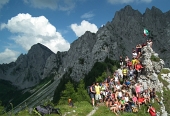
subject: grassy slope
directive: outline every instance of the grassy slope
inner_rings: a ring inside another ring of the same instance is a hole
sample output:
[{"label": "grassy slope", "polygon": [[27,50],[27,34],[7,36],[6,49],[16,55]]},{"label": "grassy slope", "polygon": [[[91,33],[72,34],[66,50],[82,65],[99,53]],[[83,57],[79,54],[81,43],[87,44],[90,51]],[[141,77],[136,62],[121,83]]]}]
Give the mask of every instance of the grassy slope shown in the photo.
[{"label": "grassy slope", "polygon": [[[25,92],[23,93],[24,90],[18,90],[18,88],[16,86],[12,85],[12,83],[8,81],[2,80],[0,80],[0,101],[2,101],[4,107],[5,106],[8,112],[8,110],[9,110],[11,106],[10,104],[11,103],[13,104],[13,108],[14,107],[23,101],[31,95],[31,93],[29,92]],[[36,90],[34,92],[41,88],[43,86],[50,81],[50,82],[47,86],[51,83],[53,82],[53,76],[55,75],[51,75],[50,77],[43,80],[36,86],[31,88],[32,90]],[[10,103],[9,102],[10,100]]]},{"label": "grassy slope", "polygon": [[14,106],[21,102],[22,101],[27,98],[27,96],[31,95],[30,94],[29,92],[25,92],[24,95],[22,90],[17,90],[19,89],[15,86],[11,84],[11,82],[3,80],[0,80],[0,89],[1,87],[0,92],[0,101],[2,101],[4,107],[5,106],[7,109],[8,110],[10,106],[9,102],[12,102]]},{"label": "grassy slope", "polygon": [[170,98],[169,100],[170,96],[170,90],[166,87],[170,84],[169,83],[161,78],[161,74],[166,74],[170,73],[170,70],[166,69],[162,69],[159,75],[158,76],[158,77],[161,83],[162,82],[164,86],[163,88],[163,92],[164,90],[163,95],[164,101],[163,102],[165,106],[166,110],[168,113],[169,115],[170,113],[170,107],[169,102],[170,104]]},{"label": "grassy slope", "polygon": [[[63,114],[67,113],[67,116],[85,116],[93,109],[90,103],[86,101],[81,101],[83,102],[75,103],[73,108],[67,105],[68,104],[64,105],[58,105],[54,107],[56,108],[60,108],[62,113]],[[28,109],[26,109],[22,111],[15,115],[18,116],[39,116],[35,114],[34,113],[30,114],[29,113]],[[48,114],[50,115],[46,115],[49,116],[56,116],[56,114]],[[3,116],[9,116],[8,114],[4,114]]]},{"label": "grassy slope", "polygon": [[[69,107],[71,106],[65,105],[59,105],[54,107],[56,108],[60,108],[62,113],[63,114],[67,113],[67,115],[65,116],[85,116],[90,112],[93,110],[93,109],[90,103],[86,101],[81,101],[83,102],[75,103],[73,108]],[[93,116],[115,116],[113,112],[110,111],[107,107],[103,105],[104,106],[99,106],[99,108]],[[146,106],[142,106],[138,113],[122,113],[119,115],[124,116],[149,116],[148,112],[147,114],[146,111],[147,106],[146,108]],[[39,116],[35,114],[34,113],[30,114],[29,113],[28,109],[26,109],[22,111],[17,114],[16,116]],[[46,115],[49,116],[56,116],[56,114],[48,114],[50,115]],[[8,114],[4,114],[3,116],[8,116]]]}]

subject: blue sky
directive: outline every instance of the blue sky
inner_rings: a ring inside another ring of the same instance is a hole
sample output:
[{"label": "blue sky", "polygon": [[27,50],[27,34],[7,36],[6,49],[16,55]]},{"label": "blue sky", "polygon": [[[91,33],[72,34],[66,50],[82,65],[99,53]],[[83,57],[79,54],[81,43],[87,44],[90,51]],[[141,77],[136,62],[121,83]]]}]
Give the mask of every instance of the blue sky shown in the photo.
[{"label": "blue sky", "polygon": [[66,51],[70,48],[70,44],[79,37],[85,33],[85,31],[90,31],[96,33],[99,28],[103,25],[112,20],[114,16],[116,11],[118,11],[123,8],[127,5],[131,5],[133,9],[138,10],[142,13],[144,13],[146,8],[151,8],[153,5],[160,9],[164,12],[170,11],[170,0],[1,0],[0,3],[0,64],[4,63],[8,63],[16,60],[21,53],[26,54],[31,47],[33,45],[37,43],[41,43],[51,49],[55,53],[58,51]]}]

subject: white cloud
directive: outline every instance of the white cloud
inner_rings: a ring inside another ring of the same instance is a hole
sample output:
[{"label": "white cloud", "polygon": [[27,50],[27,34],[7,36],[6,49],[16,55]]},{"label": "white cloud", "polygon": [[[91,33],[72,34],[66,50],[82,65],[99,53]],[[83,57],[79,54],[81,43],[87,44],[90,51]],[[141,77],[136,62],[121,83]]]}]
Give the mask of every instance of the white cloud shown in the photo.
[{"label": "white cloud", "polygon": [[151,0],[139,0],[139,2],[144,2],[149,3],[153,1]]},{"label": "white cloud", "polygon": [[145,3],[149,3],[153,1],[151,0],[107,0],[109,3],[114,4],[125,4],[134,2],[139,3],[143,3],[141,2]]},{"label": "white cloud", "polygon": [[0,53],[0,64],[5,63],[9,63],[16,60],[19,54],[19,52],[14,51],[7,48],[6,50],[5,48],[5,51]]},{"label": "white cloud", "polygon": [[48,8],[53,9],[53,10],[57,8],[57,0],[24,0],[25,3],[30,4],[32,4],[30,5],[36,8]]},{"label": "white cloud", "polygon": [[18,14],[18,15],[10,19],[7,24],[3,23],[2,25],[1,23],[1,29],[7,28],[11,33],[16,33],[14,34],[16,35],[11,38],[18,44],[22,46],[25,50],[29,50],[33,44],[40,43],[46,46],[50,49],[55,53],[58,51],[65,51],[69,49],[70,45],[62,36],[59,32],[57,32],[55,27],[52,25],[50,23],[44,16],[34,17],[33,17],[29,14]]},{"label": "white cloud", "polygon": [[0,9],[6,4],[10,1],[8,0],[0,0]]},{"label": "white cloud", "polygon": [[64,11],[72,11],[70,10],[74,9],[76,2],[75,4],[75,0],[61,0],[61,2],[59,4],[59,10]]},{"label": "white cloud", "polygon": [[75,32],[76,36],[80,37],[82,35],[87,31],[89,31],[93,33],[96,33],[98,30],[97,26],[94,24],[92,24],[87,21],[83,20],[80,25],[76,24],[71,24],[71,29]]},{"label": "white cloud", "polygon": [[74,9],[76,2],[75,0],[22,0],[25,2],[23,3],[29,4],[35,8],[41,8],[39,9],[48,8],[53,10],[57,9],[63,11],[69,11],[73,9]]},{"label": "white cloud", "polygon": [[88,12],[84,14],[80,17],[86,19],[90,19],[94,17],[94,14],[92,12]]}]

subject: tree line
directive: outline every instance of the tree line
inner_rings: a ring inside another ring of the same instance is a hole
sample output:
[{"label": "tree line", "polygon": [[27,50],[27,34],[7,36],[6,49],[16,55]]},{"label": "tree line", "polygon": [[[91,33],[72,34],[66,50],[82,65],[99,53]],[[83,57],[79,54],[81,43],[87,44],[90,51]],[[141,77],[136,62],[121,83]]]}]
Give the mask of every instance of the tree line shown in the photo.
[{"label": "tree line", "polygon": [[93,85],[91,84],[94,82],[101,82],[105,80],[107,76],[111,75],[118,67],[119,69],[119,62],[117,61],[112,60],[108,58],[106,58],[104,62],[96,62],[93,67],[91,71],[86,75],[84,76],[86,77],[79,82],[75,82],[75,81],[71,79],[70,74],[72,73],[72,69],[70,68],[64,75],[56,89],[54,94],[53,101],[54,104],[66,104],[68,103],[68,99],[72,99],[74,101],[72,102],[89,101],[90,103],[90,98],[87,92],[87,86]]}]

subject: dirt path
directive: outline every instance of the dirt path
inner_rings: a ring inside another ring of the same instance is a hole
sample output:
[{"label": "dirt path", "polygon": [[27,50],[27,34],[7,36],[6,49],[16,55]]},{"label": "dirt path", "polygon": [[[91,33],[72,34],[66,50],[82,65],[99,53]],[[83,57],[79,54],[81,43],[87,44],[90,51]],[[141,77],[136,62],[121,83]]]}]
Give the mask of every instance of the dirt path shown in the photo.
[{"label": "dirt path", "polygon": [[98,109],[98,107],[97,107],[93,109],[87,116],[92,116]]}]

